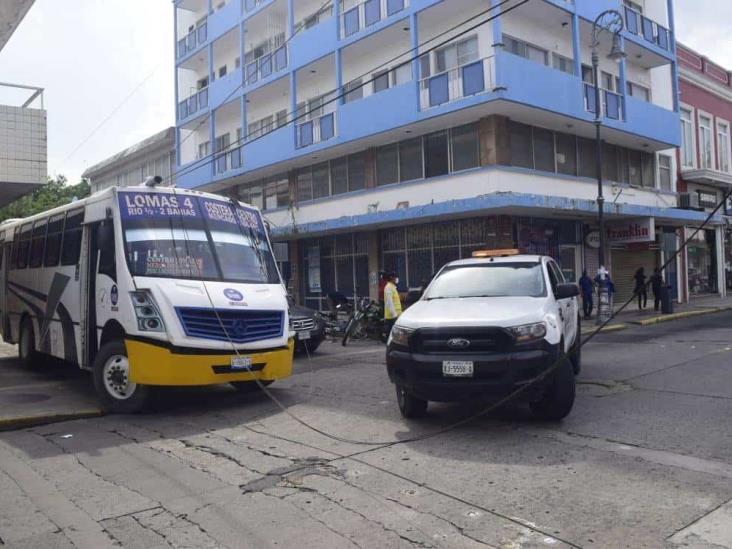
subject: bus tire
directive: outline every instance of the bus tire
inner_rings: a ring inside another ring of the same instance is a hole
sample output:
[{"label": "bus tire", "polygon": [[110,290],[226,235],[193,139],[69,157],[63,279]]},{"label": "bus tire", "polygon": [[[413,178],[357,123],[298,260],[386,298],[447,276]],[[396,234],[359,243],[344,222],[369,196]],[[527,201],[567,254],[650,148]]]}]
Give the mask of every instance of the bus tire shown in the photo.
[{"label": "bus tire", "polygon": [[144,409],[149,399],[151,387],[136,384],[129,381],[129,364],[124,342],[120,340],[114,340],[104,344],[98,352],[94,362],[93,371],[94,385],[104,411],[111,413],[129,414],[138,412]]},{"label": "bus tire", "polygon": [[39,365],[40,360],[40,356],[36,349],[35,336],[32,319],[26,315],[21,322],[19,333],[18,348],[19,357],[22,363],[28,367],[33,367]]}]

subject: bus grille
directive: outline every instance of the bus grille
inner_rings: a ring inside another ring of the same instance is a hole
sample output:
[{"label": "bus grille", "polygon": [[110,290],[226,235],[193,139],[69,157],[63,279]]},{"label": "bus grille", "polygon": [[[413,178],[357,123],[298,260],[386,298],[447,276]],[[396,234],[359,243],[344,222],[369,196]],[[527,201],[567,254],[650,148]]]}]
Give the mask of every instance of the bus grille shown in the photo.
[{"label": "bus grille", "polygon": [[225,309],[214,310],[209,308],[176,308],[177,312],[186,335],[191,337],[243,343],[281,337],[283,330],[283,321],[284,315],[282,311],[245,311]]}]

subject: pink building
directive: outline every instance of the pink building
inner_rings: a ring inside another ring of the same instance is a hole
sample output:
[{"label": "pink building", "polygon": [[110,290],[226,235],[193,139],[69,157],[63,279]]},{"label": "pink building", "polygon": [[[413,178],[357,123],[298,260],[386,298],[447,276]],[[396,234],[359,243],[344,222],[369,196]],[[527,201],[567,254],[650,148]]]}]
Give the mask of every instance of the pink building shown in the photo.
[{"label": "pink building", "polygon": [[[677,52],[678,63],[682,144],[677,157],[678,172],[677,185],[680,207],[711,212],[732,188],[732,150],[731,146],[732,102],[732,72],[714,63],[702,55],[678,43]],[[681,272],[688,272],[688,279],[680,294],[683,299],[706,294],[719,294],[723,296],[732,289],[732,202],[728,201],[721,211],[721,218],[701,231],[690,244],[681,261]],[[686,237],[690,236],[695,227],[686,227]]]}]

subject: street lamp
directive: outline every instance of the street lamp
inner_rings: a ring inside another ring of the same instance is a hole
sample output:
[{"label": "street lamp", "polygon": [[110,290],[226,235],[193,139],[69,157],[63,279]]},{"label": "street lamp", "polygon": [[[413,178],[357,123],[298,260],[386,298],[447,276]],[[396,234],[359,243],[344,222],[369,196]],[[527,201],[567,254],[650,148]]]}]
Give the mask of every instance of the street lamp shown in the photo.
[{"label": "street lamp", "polygon": [[597,203],[598,207],[599,242],[599,263],[598,274],[600,281],[598,285],[598,302],[597,325],[602,324],[611,318],[612,314],[607,283],[606,284],[607,271],[605,267],[605,260],[606,236],[604,222],[604,201],[602,179],[602,152],[601,129],[603,115],[600,89],[599,68],[599,54],[600,38],[603,33],[608,33],[612,35],[613,43],[608,58],[619,63],[625,56],[622,46],[621,33],[624,27],[623,17],[617,10],[608,10],[601,13],[594,21],[592,35],[592,63],[595,93],[596,164],[598,191]]}]

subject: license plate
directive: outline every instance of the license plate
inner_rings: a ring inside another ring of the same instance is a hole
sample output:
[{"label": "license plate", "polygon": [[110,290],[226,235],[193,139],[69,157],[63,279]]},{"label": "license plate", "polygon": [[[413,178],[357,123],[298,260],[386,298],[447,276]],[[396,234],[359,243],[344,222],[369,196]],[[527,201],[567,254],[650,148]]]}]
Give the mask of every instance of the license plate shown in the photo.
[{"label": "license plate", "polygon": [[299,331],[301,332],[297,332],[298,338],[300,340],[309,340],[311,337],[310,331]]},{"label": "license plate", "polygon": [[247,356],[232,356],[231,359],[231,369],[247,369],[251,368],[252,364],[252,358]]},{"label": "license plate", "polygon": [[472,361],[443,361],[442,366],[443,376],[450,377],[473,377],[474,365]]}]

